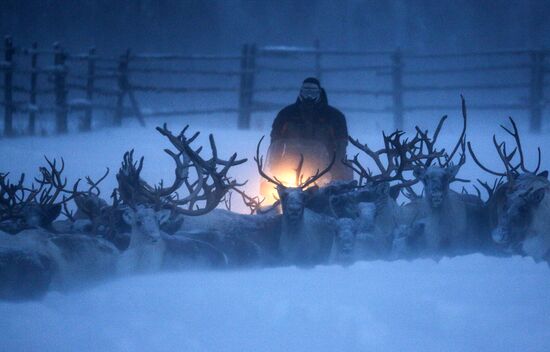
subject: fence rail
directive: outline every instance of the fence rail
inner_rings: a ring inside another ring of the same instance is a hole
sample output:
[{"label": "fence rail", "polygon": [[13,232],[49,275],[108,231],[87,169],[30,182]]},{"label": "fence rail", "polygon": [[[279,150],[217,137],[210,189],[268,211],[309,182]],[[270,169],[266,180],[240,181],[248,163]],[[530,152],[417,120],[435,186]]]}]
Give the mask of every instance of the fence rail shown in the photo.
[{"label": "fence rail", "polygon": [[[16,46],[10,36],[6,36],[0,52],[0,72],[3,76],[0,86],[3,96],[0,106],[3,111],[3,135],[12,136],[22,133],[16,127],[15,119],[27,119],[24,133],[35,134],[41,114],[54,114],[57,133],[66,133],[69,128],[69,119],[72,113],[84,112],[79,128],[84,131],[92,129],[95,112],[100,111],[112,116],[112,125],[120,125],[123,119],[132,116],[144,124],[144,119],[153,116],[167,116],[213,114],[236,114],[238,127],[244,129],[250,128],[252,115],[258,112],[275,112],[286,103],[264,100],[265,95],[295,93],[298,87],[283,83],[278,77],[307,74],[319,77],[366,74],[372,75],[384,81],[382,85],[370,84],[359,86],[331,87],[330,94],[342,97],[362,97],[382,100],[376,106],[340,107],[344,112],[359,112],[369,114],[392,114],[395,127],[402,129],[407,112],[448,109],[456,107],[442,102],[419,104],[408,97],[415,94],[438,94],[442,92],[466,91],[501,92],[508,94],[506,102],[489,101],[482,104],[470,104],[468,108],[481,110],[502,109],[527,111],[530,117],[530,126],[533,131],[540,131],[543,123],[543,115],[550,102],[544,91],[548,84],[547,75],[550,71],[550,49],[529,50],[525,49],[452,53],[414,53],[399,51],[354,51],[322,49],[316,40],[311,47],[266,46],[259,47],[254,44],[244,44],[239,55],[188,55],[168,53],[132,53],[129,49],[118,57],[99,56],[95,47],[84,53],[69,54],[58,42],[50,49],[39,48],[36,42],[29,49]],[[216,99],[222,94],[236,94],[235,105],[192,109],[165,109],[143,108],[141,104],[143,95],[165,96],[199,94]],[[190,77],[220,77],[224,85],[196,86]],[[433,78],[450,78],[459,75],[473,75],[474,80],[470,82],[433,82]],[[164,83],[163,77],[184,77],[176,84]],[[483,75],[502,79],[497,82],[485,79]],[[457,60],[467,61],[474,59],[482,62],[452,63]],[[509,80],[511,74],[517,75],[521,79]],[[262,78],[270,74],[269,84]],[[333,60],[325,65],[324,60]],[[356,61],[350,64],[347,59]]]}]

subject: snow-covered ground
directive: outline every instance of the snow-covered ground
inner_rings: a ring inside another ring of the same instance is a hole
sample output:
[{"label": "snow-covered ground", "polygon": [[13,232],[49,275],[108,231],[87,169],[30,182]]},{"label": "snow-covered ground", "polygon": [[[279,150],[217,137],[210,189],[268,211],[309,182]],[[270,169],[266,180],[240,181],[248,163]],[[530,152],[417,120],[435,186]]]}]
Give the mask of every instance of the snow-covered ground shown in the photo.
[{"label": "snow-covered ground", "polygon": [[531,260],[517,257],[502,259],[473,255],[439,262],[429,260],[359,263],[347,268],[336,266],[319,267],[309,270],[286,268],[229,272],[188,272],[160,274],[123,279],[79,292],[50,293],[40,302],[17,303],[0,303],[0,349],[6,351],[346,351],[548,351],[550,347],[550,271],[546,265],[536,265]]},{"label": "snow-covered ground", "polygon": [[[0,351],[386,351],[549,351],[550,344],[550,270],[547,264],[536,264],[529,258],[494,258],[472,255],[434,262],[429,260],[357,263],[351,267],[327,266],[305,270],[291,267],[255,270],[206,272],[200,271],[168,273],[119,279],[90,288],[67,292],[51,292],[42,301],[21,303],[0,302]],[[135,148],[136,154],[145,156],[144,178],[152,183],[173,177],[172,160],[161,151],[169,144],[153,128],[156,124],[152,120],[145,129],[135,126],[57,137],[0,139],[0,170],[35,175],[44,155],[65,158],[67,175],[71,181],[86,175],[99,178],[108,166],[112,174],[102,186],[106,198],[115,184],[114,176],[126,149]],[[169,120],[169,127],[176,131],[187,123],[204,132],[201,141],[205,143],[208,132],[214,133],[221,156],[228,156],[235,151],[251,161],[235,170],[234,176],[241,180],[249,179],[248,192],[257,193],[259,181],[252,158],[259,137],[268,132],[269,123],[257,123],[252,131],[238,131],[219,123],[217,128],[209,128],[206,121]],[[498,131],[498,123],[506,123],[504,116],[490,119],[471,113],[469,137],[481,158],[491,167],[500,168],[499,161],[491,145],[491,134]],[[380,145],[380,129],[389,125],[382,118],[377,121],[350,118],[350,134],[376,147]],[[543,169],[550,167],[549,135],[529,135],[521,124],[525,150],[531,166],[535,161],[535,146],[541,145],[543,154]],[[470,161],[458,175],[465,178],[490,179]],[[454,113],[443,136],[449,144],[459,131],[460,117]],[[437,115],[420,124],[433,131]]]}]

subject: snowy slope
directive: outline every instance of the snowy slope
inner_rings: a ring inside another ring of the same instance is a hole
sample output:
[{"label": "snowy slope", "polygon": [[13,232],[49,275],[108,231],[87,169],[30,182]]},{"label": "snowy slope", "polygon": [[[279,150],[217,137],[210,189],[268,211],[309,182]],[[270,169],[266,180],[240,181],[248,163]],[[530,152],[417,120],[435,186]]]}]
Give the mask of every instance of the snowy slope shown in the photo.
[{"label": "snowy slope", "polygon": [[[536,264],[529,258],[492,258],[473,255],[434,262],[429,260],[359,263],[347,268],[332,266],[303,270],[290,267],[247,271],[195,272],[168,273],[122,279],[80,291],[49,293],[41,302],[13,303],[0,302],[0,351],[287,351],[549,351],[550,345],[550,270],[546,264]],[[104,197],[115,185],[114,175],[126,150],[135,147],[137,155],[145,155],[144,177],[151,183],[173,176],[172,160],[161,151],[169,144],[153,128],[156,124],[151,121],[146,129],[135,126],[57,137],[20,138],[0,141],[0,169],[16,175],[21,171],[35,176],[43,155],[65,158],[67,175],[72,180],[87,175],[98,178],[108,166],[112,175],[103,183]],[[210,128],[202,121],[191,125],[191,130],[203,130],[202,142],[206,141],[208,132],[214,133],[221,156],[228,156],[235,151],[251,160],[234,174],[239,180],[250,179],[247,190],[255,195],[259,182],[251,157],[258,139],[269,131],[265,128],[244,132],[226,128]],[[504,118],[484,119],[472,115],[469,136],[480,156],[490,166],[501,167],[489,140]],[[350,119],[350,134],[377,147],[380,142],[380,129],[389,126],[384,120],[375,121],[356,118]],[[533,164],[535,146],[540,145],[543,151],[543,167],[550,168],[550,143],[546,135],[528,135],[522,125],[525,151]],[[461,170],[460,177],[491,179],[470,162]],[[451,115],[449,127],[442,135],[449,144],[458,132],[460,117]],[[176,131],[188,121],[171,120],[168,125]],[[424,127],[433,130],[437,117],[432,117]]]}]

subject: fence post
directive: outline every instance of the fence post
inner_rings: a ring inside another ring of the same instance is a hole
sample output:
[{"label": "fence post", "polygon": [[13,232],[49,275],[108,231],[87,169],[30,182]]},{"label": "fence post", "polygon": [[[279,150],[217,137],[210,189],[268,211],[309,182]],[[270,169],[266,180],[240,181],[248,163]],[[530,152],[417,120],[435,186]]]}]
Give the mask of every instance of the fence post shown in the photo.
[{"label": "fence post", "polygon": [[531,54],[531,68],[530,91],[529,106],[530,104],[530,130],[533,132],[540,132],[542,125],[543,90],[544,88],[544,51],[533,51]]},{"label": "fence post", "polygon": [[37,79],[38,75],[37,60],[38,55],[37,52],[37,44],[35,41],[32,45],[31,58],[31,70],[30,81],[29,104],[29,112],[28,133],[33,136],[36,132],[36,125],[37,103],[36,99],[37,93]]},{"label": "fence post", "polygon": [[56,114],[56,132],[62,134],[68,132],[68,120],[67,97],[67,92],[66,79],[67,71],[65,66],[66,54],[57,41],[54,45],[54,82]]},{"label": "fence post", "polygon": [[118,69],[118,90],[116,106],[115,114],[113,124],[116,126],[121,126],[124,112],[124,96],[126,95],[128,87],[128,66],[130,55],[130,49],[127,49],[125,54],[121,55],[119,60]]},{"label": "fence post", "polygon": [[4,120],[4,136],[14,136],[13,123],[13,114],[14,110],[13,99],[13,61],[14,49],[13,42],[11,36],[6,36],[4,42],[4,47],[5,53],[4,60],[6,65],[4,73]]},{"label": "fence post", "polygon": [[248,44],[244,44],[241,51],[240,74],[239,104],[238,129],[248,129],[250,125],[250,107],[249,105],[250,101],[248,98],[248,89],[249,63],[249,53],[250,49]]},{"label": "fence post", "polygon": [[316,52],[315,55],[315,71],[316,77],[320,82],[322,78],[321,60],[320,43],[320,42],[317,38],[314,42],[314,47]]},{"label": "fence post", "polygon": [[90,131],[92,123],[93,103],[94,79],[95,72],[96,52],[96,48],[90,48],[88,53],[87,72],[86,94],[86,98],[89,105],[87,107],[85,113],[84,119],[80,127],[81,131]]},{"label": "fence post", "polygon": [[392,56],[392,90],[393,104],[394,126],[395,129],[403,129],[404,121],[403,93],[402,76],[402,55],[400,50],[398,48]]}]

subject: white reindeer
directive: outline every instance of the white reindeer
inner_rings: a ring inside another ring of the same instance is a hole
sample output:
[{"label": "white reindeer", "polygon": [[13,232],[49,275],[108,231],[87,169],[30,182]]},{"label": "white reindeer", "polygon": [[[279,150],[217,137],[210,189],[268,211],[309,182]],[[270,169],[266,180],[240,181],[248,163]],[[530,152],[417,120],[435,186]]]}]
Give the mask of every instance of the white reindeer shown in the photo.
[{"label": "white reindeer", "polygon": [[161,269],[166,249],[166,244],[162,237],[160,225],[169,220],[170,215],[170,211],[166,210],[156,211],[148,206],[138,205],[133,208],[129,207],[123,211],[123,219],[131,228],[130,242],[128,248],[122,253],[118,267],[120,273],[143,272],[157,271]]}]

